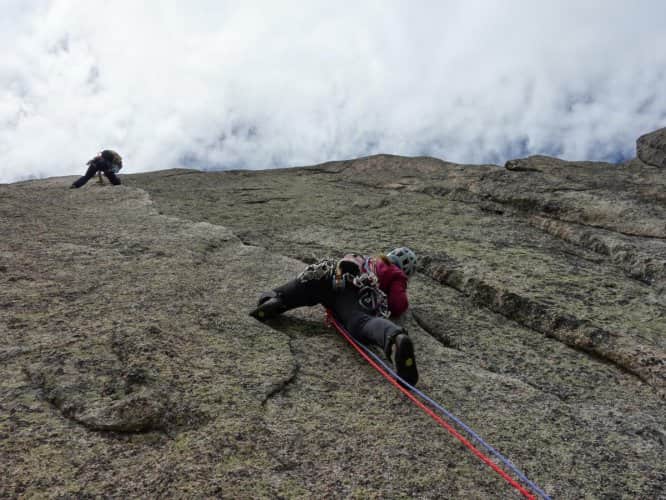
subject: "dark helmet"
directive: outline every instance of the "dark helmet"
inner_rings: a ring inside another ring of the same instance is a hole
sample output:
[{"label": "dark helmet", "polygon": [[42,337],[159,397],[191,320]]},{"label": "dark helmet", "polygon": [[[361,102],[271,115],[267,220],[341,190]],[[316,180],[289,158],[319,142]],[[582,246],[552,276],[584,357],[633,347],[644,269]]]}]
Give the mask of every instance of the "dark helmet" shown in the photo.
[{"label": "dark helmet", "polygon": [[387,254],[388,259],[397,266],[410,278],[416,271],[417,259],[415,253],[410,249],[406,247],[401,247],[393,250]]}]

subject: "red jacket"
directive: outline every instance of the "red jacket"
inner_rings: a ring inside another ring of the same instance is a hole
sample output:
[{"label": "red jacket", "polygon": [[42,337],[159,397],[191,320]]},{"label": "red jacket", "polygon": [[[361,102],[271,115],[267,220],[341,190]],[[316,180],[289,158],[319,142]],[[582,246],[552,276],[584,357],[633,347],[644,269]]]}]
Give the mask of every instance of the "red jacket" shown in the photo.
[{"label": "red jacket", "polygon": [[399,317],[408,309],[407,284],[407,277],[401,269],[393,264],[387,264],[380,259],[376,259],[376,273],[379,280],[379,287],[387,296],[389,309],[393,317]]}]

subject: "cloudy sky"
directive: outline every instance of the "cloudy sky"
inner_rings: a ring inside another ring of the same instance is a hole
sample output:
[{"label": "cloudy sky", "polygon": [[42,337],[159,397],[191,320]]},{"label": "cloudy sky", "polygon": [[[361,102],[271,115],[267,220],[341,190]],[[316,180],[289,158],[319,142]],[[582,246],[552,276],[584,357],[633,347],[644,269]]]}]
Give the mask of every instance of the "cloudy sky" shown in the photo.
[{"label": "cloudy sky", "polygon": [[433,156],[461,163],[502,163],[508,159],[538,153],[569,159],[622,160],[633,156],[637,136],[666,125],[666,1],[504,0],[225,1],[215,0],[0,0],[0,183],[29,178],[83,173],[85,162],[102,148],[115,148],[124,156],[126,173],[182,166],[211,169],[296,166],[381,153]]}]

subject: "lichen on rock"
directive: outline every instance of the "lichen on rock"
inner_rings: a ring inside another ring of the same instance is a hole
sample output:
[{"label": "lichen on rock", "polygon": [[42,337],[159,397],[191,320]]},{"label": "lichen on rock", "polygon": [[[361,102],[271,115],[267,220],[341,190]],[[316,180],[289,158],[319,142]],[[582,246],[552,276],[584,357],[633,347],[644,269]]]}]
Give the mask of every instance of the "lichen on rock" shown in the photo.
[{"label": "lichen on rock", "polygon": [[308,262],[353,251],[375,254],[405,244],[420,256],[419,271],[409,284],[412,311],[404,322],[416,346],[421,388],[463,420],[555,498],[596,497],[659,498],[663,491],[666,294],[666,182],[657,165],[660,134],[639,139],[639,158],[621,165],[564,161],[543,156],[514,159],[506,165],[459,165],[435,159],[382,155],[303,168],[209,173],[175,170],[123,176],[123,187],[88,185],[82,190],[66,190],[69,179],[49,179],[0,186],[0,485],[2,497],[339,497],[498,498],[513,494],[504,482],[395,392],[324,323],[321,308],[302,308],[263,324],[247,316],[259,293],[292,278]]}]

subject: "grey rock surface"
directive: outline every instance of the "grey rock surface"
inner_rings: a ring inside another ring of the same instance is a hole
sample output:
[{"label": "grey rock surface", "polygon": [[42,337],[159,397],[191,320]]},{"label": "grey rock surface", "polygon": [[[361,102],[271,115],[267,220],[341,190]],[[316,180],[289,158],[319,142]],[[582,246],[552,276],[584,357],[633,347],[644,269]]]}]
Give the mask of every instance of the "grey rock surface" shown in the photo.
[{"label": "grey rock surface", "polygon": [[663,168],[666,168],[666,128],[663,128],[656,131],[641,136],[637,141],[637,157],[646,164]]},{"label": "grey rock surface", "polygon": [[153,497],[296,498],[511,498],[517,494],[496,474],[385,382],[335,331],[325,326],[321,307],[299,309],[263,325],[247,315],[259,293],[292,278],[307,262],[352,251],[375,253],[406,244],[420,255],[419,273],[410,281],[411,309],[405,324],[415,342],[421,377],[418,385],[504,454],[554,498],[664,498],[666,475],[664,390],[666,386],[666,201],[663,171],[638,160],[619,165],[531,157],[497,165],[458,165],[430,158],[379,156],[302,168],[214,173],[178,170],[123,176],[123,187],[90,185],[69,191],[70,177],[0,185],[0,482],[0,497]]}]

